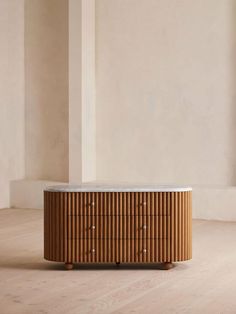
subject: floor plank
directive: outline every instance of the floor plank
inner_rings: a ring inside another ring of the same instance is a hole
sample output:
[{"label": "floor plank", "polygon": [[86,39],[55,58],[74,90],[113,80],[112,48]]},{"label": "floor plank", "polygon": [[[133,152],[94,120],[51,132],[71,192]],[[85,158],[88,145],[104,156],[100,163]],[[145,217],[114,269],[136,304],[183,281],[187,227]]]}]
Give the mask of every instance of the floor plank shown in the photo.
[{"label": "floor plank", "polygon": [[0,211],[0,314],[27,313],[63,313],[80,314],[93,313],[100,314],[113,313],[117,314],[136,313],[159,313],[163,314],[172,313],[215,313],[236,313],[236,300],[235,296],[236,286],[236,223],[207,221],[198,220],[193,222],[193,259],[188,262],[176,264],[174,268],[168,271],[160,271],[156,265],[112,265],[77,265],[74,271],[64,271],[64,266],[59,263],[48,262],[43,260],[43,214],[42,210],[18,209],[5,209]]}]

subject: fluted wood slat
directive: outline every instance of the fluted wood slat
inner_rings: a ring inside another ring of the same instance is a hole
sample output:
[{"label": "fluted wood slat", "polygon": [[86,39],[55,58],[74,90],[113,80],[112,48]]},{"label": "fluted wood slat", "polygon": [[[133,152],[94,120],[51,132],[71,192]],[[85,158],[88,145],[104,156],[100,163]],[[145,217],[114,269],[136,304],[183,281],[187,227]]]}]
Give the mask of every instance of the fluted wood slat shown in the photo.
[{"label": "fluted wood slat", "polygon": [[47,260],[66,262],[162,262],[181,261],[190,259],[192,255],[192,207],[192,192],[54,192],[44,191],[44,255]]}]

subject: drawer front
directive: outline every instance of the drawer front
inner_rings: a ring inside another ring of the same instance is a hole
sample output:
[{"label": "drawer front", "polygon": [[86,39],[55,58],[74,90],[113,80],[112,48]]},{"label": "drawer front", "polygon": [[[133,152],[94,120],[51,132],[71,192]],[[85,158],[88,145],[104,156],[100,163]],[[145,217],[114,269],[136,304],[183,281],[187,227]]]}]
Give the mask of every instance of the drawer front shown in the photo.
[{"label": "drawer front", "polygon": [[64,193],[62,196],[62,202],[68,205],[68,215],[126,215],[170,215],[171,194],[168,192],[75,192],[71,193]]},{"label": "drawer front", "polygon": [[170,261],[170,239],[151,239],[145,238],[147,239],[137,239],[133,240],[129,239],[128,241],[124,239],[120,239],[119,242],[118,256],[117,260],[121,262],[155,262]]},{"label": "drawer front", "polygon": [[118,240],[106,239],[73,239],[68,241],[68,256],[67,260],[70,260],[76,262],[145,262],[156,262],[169,261],[171,260],[170,249],[170,240],[166,239],[138,239],[134,240],[130,239],[122,239]]},{"label": "drawer front", "polygon": [[72,239],[68,240],[68,248],[70,248],[67,259],[76,262],[114,262],[118,261],[119,255],[118,251],[119,247],[119,242],[115,240],[109,239]]},{"label": "drawer front", "polygon": [[68,225],[69,225],[67,237],[71,239],[122,239],[163,238],[170,238],[170,216],[133,216],[129,215],[125,216],[106,216],[91,215],[87,216],[68,216]]},{"label": "drawer front", "polygon": [[67,235],[69,239],[114,239],[119,238],[120,226],[120,216],[111,216],[85,215],[83,216],[68,216],[69,226],[68,235]]},{"label": "drawer front", "polygon": [[170,216],[134,216],[134,225],[135,231],[134,238],[137,239],[159,239],[170,238],[171,224]]},{"label": "drawer front", "polygon": [[123,216],[93,215],[87,216],[68,216],[69,228],[67,236],[70,239],[113,239],[113,240],[121,238],[129,239],[130,238],[134,239],[136,232],[136,221],[135,216]]}]

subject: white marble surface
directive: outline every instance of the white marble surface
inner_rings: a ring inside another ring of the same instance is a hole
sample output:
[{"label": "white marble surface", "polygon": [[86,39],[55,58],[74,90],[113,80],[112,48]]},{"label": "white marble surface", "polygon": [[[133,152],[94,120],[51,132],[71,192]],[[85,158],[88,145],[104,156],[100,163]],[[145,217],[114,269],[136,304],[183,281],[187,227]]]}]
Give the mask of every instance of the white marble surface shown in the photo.
[{"label": "white marble surface", "polygon": [[43,190],[46,190],[44,191],[66,192],[179,192],[192,191],[192,188],[187,186],[164,185],[122,185],[117,184],[111,185],[96,185],[98,184],[90,185],[73,185],[67,184],[69,185],[63,185],[49,186]]}]

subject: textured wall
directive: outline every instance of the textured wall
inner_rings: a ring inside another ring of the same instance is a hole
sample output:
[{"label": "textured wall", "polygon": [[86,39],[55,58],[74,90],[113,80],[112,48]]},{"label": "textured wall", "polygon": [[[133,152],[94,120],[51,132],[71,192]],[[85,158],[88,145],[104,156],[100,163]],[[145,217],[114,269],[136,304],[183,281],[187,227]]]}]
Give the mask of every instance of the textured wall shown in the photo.
[{"label": "textured wall", "polygon": [[235,1],[231,0],[218,1],[212,0],[101,0],[97,1],[96,30],[97,117],[97,169],[98,179],[130,181],[165,182],[236,185],[236,160],[235,137],[236,132],[235,81],[235,16],[233,16]]},{"label": "textured wall", "polygon": [[64,181],[68,180],[68,0],[25,0],[25,57],[26,111],[26,177],[33,179],[40,179]]},{"label": "textured wall", "polygon": [[9,206],[9,181],[23,178],[24,174],[24,0],[12,0],[10,1],[0,0],[0,37],[1,41],[0,56],[0,208]]}]

